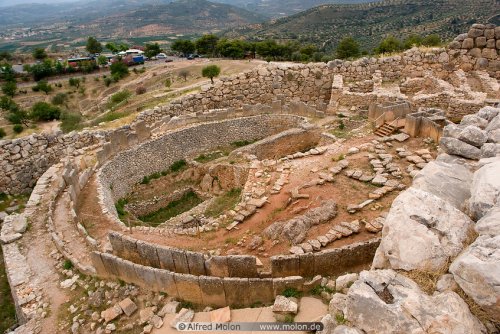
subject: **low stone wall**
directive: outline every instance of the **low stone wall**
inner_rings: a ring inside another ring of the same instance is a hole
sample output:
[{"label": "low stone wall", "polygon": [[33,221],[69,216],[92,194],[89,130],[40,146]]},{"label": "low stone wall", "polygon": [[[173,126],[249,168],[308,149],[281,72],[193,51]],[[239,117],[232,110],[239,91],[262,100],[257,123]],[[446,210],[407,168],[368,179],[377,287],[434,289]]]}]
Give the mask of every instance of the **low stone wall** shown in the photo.
[{"label": "low stone wall", "polygon": [[197,276],[189,274],[175,273],[168,270],[154,268],[133,263],[110,254],[94,252],[90,254],[98,276],[106,278],[117,278],[146,288],[150,290],[164,292],[170,296],[201,305],[207,305],[217,307],[229,306],[236,307],[250,306],[256,303],[271,303],[277,295],[282,294],[285,289],[292,288],[302,291],[304,279],[299,276],[280,278],[246,278]]},{"label": "low stone wall", "polygon": [[234,119],[218,122],[206,123],[171,132],[157,139],[151,140],[141,145],[119,153],[104,165],[98,173],[100,200],[106,212],[110,213],[116,217],[115,201],[127,195],[130,191],[133,185],[140,181],[143,177],[166,169],[172,164],[180,159],[193,158],[202,153],[211,151],[221,146],[229,146],[232,142],[246,140],[251,141],[257,138],[262,138],[299,126],[304,121],[300,117],[288,115],[262,115],[251,117]]},{"label": "low stone wall", "polygon": [[310,128],[290,129],[252,144],[236,150],[231,153],[230,157],[234,157],[241,153],[247,153],[255,155],[259,160],[272,159],[278,159],[293,153],[300,151],[307,150],[318,145],[321,138],[321,134],[316,127],[308,127]]},{"label": "low stone wall", "polygon": [[[113,249],[113,253],[120,258],[142,265],[160,269],[164,269],[173,272],[198,276],[254,278],[270,275],[269,273],[260,273],[257,268],[256,257],[250,255],[206,256],[201,253],[168,247],[138,240],[116,232],[109,232],[108,237]],[[279,277],[296,276],[311,277],[317,275],[339,275],[345,272],[354,271],[363,266],[370,264],[380,241],[379,239],[373,239],[368,241],[356,243],[344,247],[313,253],[308,253],[300,255],[284,255],[271,257],[271,276],[275,278]]]}]

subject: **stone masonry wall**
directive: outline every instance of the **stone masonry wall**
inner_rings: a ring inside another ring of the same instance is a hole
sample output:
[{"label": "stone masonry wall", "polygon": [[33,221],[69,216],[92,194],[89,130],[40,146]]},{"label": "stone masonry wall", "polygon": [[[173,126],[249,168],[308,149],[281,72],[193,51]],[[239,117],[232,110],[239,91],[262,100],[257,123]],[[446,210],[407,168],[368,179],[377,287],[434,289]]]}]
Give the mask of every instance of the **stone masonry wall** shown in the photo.
[{"label": "stone masonry wall", "polygon": [[166,169],[177,160],[188,158],[193,158],[200,154],[217,148],[221,146],[226,146],[233,142],[245,140],[249,141],[269,136],[301,125],[303,118],[287,115],[262,115],[258,116],[202,124],[175,131],[118,154],[111,160],[106,163],[99,172],[98,177],[100,185],[100,200],[108,212],[116,214],[114,205],[115,201],[123,197],[129,192],[133,185],[140,181],[143,177]]},{"label": "stone masonry wall", "polygon": [[320,252],[297,255],[283,255],[271,257],[271,273],[260,273],[257,268],[256,256],[247,255],[235,255],[206,257],[203,253],[163,246],[135,239],[116,232],[109,232],[108,237],[113,249],[113,254],[120,258],[140,265],[167,270],[177,273],[198,276],[252,278],[256,278],[270,275],[275,278],[293,276],[312,277],[316,275],[339,275],[343,273],[356,270],[371,263],[380,240],[374,239],[345,246],[340,248],[325,250]]}]

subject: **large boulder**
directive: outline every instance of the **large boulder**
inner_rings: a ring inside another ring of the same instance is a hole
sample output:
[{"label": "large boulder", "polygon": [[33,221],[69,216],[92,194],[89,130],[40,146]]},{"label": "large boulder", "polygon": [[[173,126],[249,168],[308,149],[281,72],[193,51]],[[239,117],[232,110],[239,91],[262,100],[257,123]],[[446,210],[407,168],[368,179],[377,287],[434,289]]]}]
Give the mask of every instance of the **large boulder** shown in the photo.
[{"label": "large boulder", "polygon": [[491,210],[476,223],[475,228],[479,235],[484,235],[495,236],[500,235],[500,205]]},{"label": "large boulder", "polygon": [[473,159],[478,160],[481,156],[481,150],[476,147],[466,143],[458,139],[449,137],[442,137],[440,140],[440,145],[447,154],[456,155],[464,157],[468,159]]},{"label": "large boulder", "polygon": [[470,196],[470,189],[473,175],[469,169],[462,164],[454,163],[449,163],[438,161],[431,161],[414,177],[412,187],[420,189],[431,193],[455,206],[457,209],[462,210],[465,202]]},{"label": "large boulder", "polygon": [[488,136],[484,130],[482,130],[478,127],[473,125],[469,125],[464,128],[460,134],[458,139],[473,146],[481,148],[480,147],[487,141],[488,137]]},{"label": "large boulder", "polygon": [[418,269],[423,270],[439,270],[445,267],[450,260],[456,257],[469,242],[470,236],[474,234],[474,225],[470,218],[448,202],[428,192],[415,188],[410,188],[395,198],[384,225],[381,243],[376,252],[372,267],[376,269],[383,268],[410,270]]},{"label": "large boulder", "polygon": [[490,121],[491,122],[487,125],[486,130],[487,132],[494,131],[492,130],[500,129],[500,114],[496,116]]},{"label": "large boulder", "polygon": [[468,295],[485,311],[496,321],[500,323],[500,235],[492,237],[488,235],[482,235],[461,254],[451,265],[449,270],[454,275],[454,279],[464,291]]},{"label": "large boulder", "polygon": [[414,334],[421,333],[444,333],[465,334],[486,333],[486,329],[471,313],[466,303],[455,293],[451,291],[447,291],[430,296],[421,291],[417,284],[410,279],[392,270],[374,270],[362,272],[358,281],[353,284],[349,290],[347,301],[345,317],[352,325],[368,334],[391,333],[410,333]]},{"label": "large boulder", "polygon": [[469,207],[470,213],[473,219],[477,220],[484,216],[491,208],[497,204],[500,204],[500,157],[498,158],[494,158],[488,163],[475,172],[471,188],[471,197],[469,203]]},{"label": "large boulder", "polygon": [[477,116],[478,116],[485,119],[489,122],[490,121],[498,115],[500,114],[500,108],[495,108],[490,106],[486,106],[486,107],[481,108],[477,114]]}]

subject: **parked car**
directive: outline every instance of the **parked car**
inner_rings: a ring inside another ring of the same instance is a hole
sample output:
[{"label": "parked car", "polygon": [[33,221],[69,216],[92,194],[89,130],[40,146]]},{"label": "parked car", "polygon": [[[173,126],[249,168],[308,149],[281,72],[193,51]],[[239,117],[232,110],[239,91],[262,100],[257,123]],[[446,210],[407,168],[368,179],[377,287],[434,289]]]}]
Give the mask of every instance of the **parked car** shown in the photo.
[{"label": "parked car", "polygon": [[156,58],[159,59],[166,59],[167,57],[165,53],[158,53],[160,54],[156,55]]}]

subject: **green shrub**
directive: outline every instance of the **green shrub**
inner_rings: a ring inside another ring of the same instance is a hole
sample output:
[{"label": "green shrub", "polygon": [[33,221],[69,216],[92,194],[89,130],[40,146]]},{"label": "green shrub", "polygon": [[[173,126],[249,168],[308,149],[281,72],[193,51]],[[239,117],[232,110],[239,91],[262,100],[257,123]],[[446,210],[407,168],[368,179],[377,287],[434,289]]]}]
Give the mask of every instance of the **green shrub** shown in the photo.
[{"label": "green shrub", "polygon": [[45,102],[36,102],[38,103],[34,104],[31,110],[30,117],[36,121],[49,121],[57,119],[59,119],[61,114],[61,110],[57,107]]},{"label": "green shrub", "polygon": [[24,129],[24,127],[20,124],[15,124],[12,129],[13,129],[14,132],[18,134],[22,132]]},{"label": "green shrub", "polygon": [[72,112],[63,112],[61,115],[61,121],[62,121],[60,125],[62,131],[66,133],[73,131],[78,130],[82,128],[82,123],[81,125],[82,118],[81,114]]},{"label": "green shrub", "polygon": [[118,81],[129,74],[129,71],[127,65],[126,65],[120,61],[119,61],[112,64],[111,63],[110,70],[111,74],[115,81]]},{"label": "green shrub", "polygon": [[105,79],[104,77],[104,83],[106,87],[109,87],[113,81],[111,78],[106,77]]},{"label": "green shrub", "polygon": [[2,128],[0,128],[0,139],[1,139],[6,136],[6,133],[4,129]]},{"label": "green shrub", "polygon": [[47,95],[53,90],[51,85],[46,81],[44,80],[40,80],[42,81],[37,82],[37,84],[31,88],[35,92],[41,91],[45,93]]},{"label": "green shrub", "polygon": [[127,100],[131,95],[130,91],[126,90],[122,90],[114,94],[110,97],[110,102],[115,105]]},{"label": "green shrub", "polygon": [[210,78],[212,84],[214,83],[213,78],[219,76],[219,75],[221,71],[220,67],[216,65],[211,65],[204,67],[202,70],[202,76],[205,77]]},{"label": "green shrub", "polygon": [[286,288],[283,292],[282,295],[289,298],[289,297],[293,297],[297,298],[301,296],[301,293],[297,289],[289,287],[290,288]]},{"label": "green shrub", "polygon": [[70,260],[66,259],[63,264],[63,268],[66,270],[69,270],[73,268],[73,264]]},{"label": "green shrub", "polygon": [[125,206],[128,202],[128,200],[124,198],[123,198],[119,200],[118,201],[115,205],[115,208],[117,212],[120,219],[122,219],[128,215],[127,210],[126,212]]},{"label": "green shrub", "polygon": [[175,162],[170,166],[170,171],[175,173],[187,167],[187,163],[186,160],[182,159]]},{"label": "green shrub", "polygon": [[61,105],[65,104],[68,99],[68,97],[66,93],[58,93],[51,99],[52,104],[57,105]]}]

